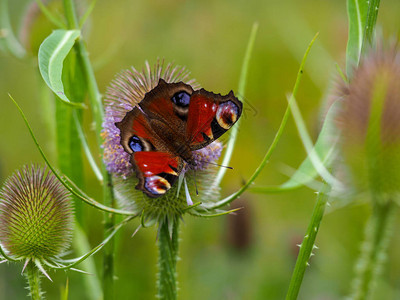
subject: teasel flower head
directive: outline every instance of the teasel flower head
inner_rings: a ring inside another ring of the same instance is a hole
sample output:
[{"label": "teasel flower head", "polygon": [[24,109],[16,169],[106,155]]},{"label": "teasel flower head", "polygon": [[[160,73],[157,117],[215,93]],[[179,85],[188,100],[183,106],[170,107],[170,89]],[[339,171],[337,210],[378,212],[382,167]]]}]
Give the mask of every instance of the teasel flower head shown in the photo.
[{"label": "teasel flower head", "polygon": [[[105,97],[105,118],[102,135],[104,139],[103,146],[104,150],[103,159],[108,171],[113,175],[116,196],[121,206],[135,211],[142,216],[142,225],[158,223],[160,225],[164,222],[171,222],[181,217],[193,203],[191,195],[199,202],[205,203],[215,201],[219,196],[219,187],[212,187],[217,168],[213,163],[220,158],[222,147],[221,142],[215,141],[206,147],[192,152],[196,167],[184,167],[180,175],[180,179],[175,182],[165,195],[155,198],[148,197],[144,192],[134,189],[138,181],[130,161],[130,156],[121,145],[120,131],[114,123],[120,122],[125,116],[130,111],[144,98],[147,93],[157,86],[161,78],[167,83],[182,82],[191,85],[194,90],[201,88],[194,80],[189,78],[189,73],[185,68],[171,64],[164,65],[163,60],[158,60],[152,69],[147,61],[141,73],[133,67],[118,74],[108,87]],[[192,214],[206,211],[201,204],[189,210]],[[197,188],[199,197],[195,196]]]},{"label": "teasel flower head", "polygon": [[34,263],[42,270],[42,263],[52,261],[62,255],[69,246],[71,241],[73,225],[73,209],[69,193],[51,172],[37,166],[24,166],[6,179],[0,191],[0,243],[4,253],[14,261],[25,261],[25,266],[30,262]]},{"label": "teasel flower head", "polygon": [[349,84],[341,84],[340,89],[343,99],[343,108],[339,117],[339,122],[344,134],[343,145],[344,156],[347,164],[350,168],[354,182],[359,189],[369,189],[378,201],[389,198],[393,200],[397,198],[400,191],[400,67],[400,52],[397,45],[385,46],[379,42],[375,48],[370,50],[361,60]]}]

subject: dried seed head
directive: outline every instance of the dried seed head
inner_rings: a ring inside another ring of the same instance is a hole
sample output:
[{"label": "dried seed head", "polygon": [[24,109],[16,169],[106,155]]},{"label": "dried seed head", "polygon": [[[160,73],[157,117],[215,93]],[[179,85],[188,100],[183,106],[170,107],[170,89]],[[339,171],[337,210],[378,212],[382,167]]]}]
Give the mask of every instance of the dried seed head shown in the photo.
[{"label": "dried seed head", "polygon": [[62,185],[52,173],[44,168],[42,169],[37,166],[25,166],[20,170],[18,170],[6,180],[0,191],[0,241],[2,245],[10,254],[17,259],[44,260],[58,256],[69,246],[71,239],[73,224],[73,211],[69,192]]},{"label": "dried seed head", "polygon": [[396,44],[386,48],[380,44],[376,49],[372,50],[361,60],[360,65],[355,71],[350,84],[341,86],[344,100],[343,110],[339,120],[344,132],[343,148],[348,163],[351,167],[356,182],[369,187],[376,194],[392,196],[398,192],[398,183],[400,179],[400,59],[400,53]]}]

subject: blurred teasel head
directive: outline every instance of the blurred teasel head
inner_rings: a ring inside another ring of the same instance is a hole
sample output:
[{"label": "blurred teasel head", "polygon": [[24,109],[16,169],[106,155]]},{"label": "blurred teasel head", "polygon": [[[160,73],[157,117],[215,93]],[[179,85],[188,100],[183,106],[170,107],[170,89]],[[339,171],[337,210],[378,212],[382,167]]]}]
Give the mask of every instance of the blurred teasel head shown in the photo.
[{"label": "blurred teasel head", "polygon": [[35,262],[38,264],[43,261],[50,261],[59,256],[69,247],[72,235],[73,223],[73,208],[71,203],[70,194],[51,172],[37,166],[24,166],[6,179],[3,186],[0,191],[0,242],[1,246],[13,260],[22,260]]},{"label": "blurred teasel head", "polygon": [[341,84],[340,91],[343,97],[343,108],[338,118],[344,134],[343,147],[345,159],[352,172],[354,182],[360,189],[369,189],[372,193],[374,199],[379,201],[388,199],[395,200],[400,191],[400,52],[396,43],[386,47],[381,42],[365,54],[362,58],[359,65],[355,70],[350,82]]}]

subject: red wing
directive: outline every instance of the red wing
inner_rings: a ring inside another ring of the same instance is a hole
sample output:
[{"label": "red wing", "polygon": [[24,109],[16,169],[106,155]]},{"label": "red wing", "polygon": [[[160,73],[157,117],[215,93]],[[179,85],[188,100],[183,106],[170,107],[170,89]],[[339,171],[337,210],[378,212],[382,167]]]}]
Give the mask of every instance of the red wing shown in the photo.
[{"label": "red wing", "polygon": [[157,197],[166,193],[172,186],[178,177],[178,173],[182,166],[182,161],[180,158],[165,152],[156,152],[153,151],[149,152],[135,152],[132,156],[131,162],[136,166],[135,168],[138,179],[139,177],[139,182],[136,188],[141,190],[151,197]]},{"label": "red wing", "polygon": [[181,159],[163,150],[163,141],[158,138],[151,126],[149,120],[139,108],[135,107],[132,111],[128,112],[121,122],[115,124],[120,129],[121,143],[125,151],[132,155],[130,161],[134,168],[139,182],[136,188],[144,192],[151,197],[157,197],[162,195],[169,190],[177,178],[183,163]]},{"label": "red wing", "polygon": [[206,146],[218,138],[230,128],[234,125],[241,115],[242,109],[242,104],[234,95],[232,91],[227,95],[223,96],[209,92],[208,92],[203,89],[194,92],[190,100],[187,125],[186,130],[186,136],[190,144],[190,149],[195,150],[200,149]]},{"label": "red wing", "polygon": [[179,161],[178,157],[177,157],[165,152],[156,152],[153,151],[149,152],[134,152],[133,157],[137,167],[143,175],[145,177],[149,177],[163,173],[169,174],[177,176],[177,174],[179,167]]}]

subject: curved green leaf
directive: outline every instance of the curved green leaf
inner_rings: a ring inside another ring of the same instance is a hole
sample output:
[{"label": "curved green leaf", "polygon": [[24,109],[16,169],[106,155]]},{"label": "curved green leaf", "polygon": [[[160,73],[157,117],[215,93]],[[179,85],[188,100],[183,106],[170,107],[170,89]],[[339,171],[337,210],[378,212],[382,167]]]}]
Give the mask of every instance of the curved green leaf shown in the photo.
[{"label": "curved green leaf", "polygon": [[[312,152],[319,157],[325,168],[328,168],[331,164],[337,153],[337,143],[339,139],[339,133],[335,124],[335,118],[341,102],[336,101],[331,106],[326,116],[324,123]],[[280,186],[283,188],[292,188],[298,185],[303,185],[310,181],[317,176],[318,173],[309,156],[308,156],[289,180]]]},{"label": "curved green leaf", "polygon": [[[336,101],[331,106],[327,114],[323,125],[313,149],[311,150],[312,154],[318,158],[325,168],[329,168],[333,162],[337,154],[337,144],[339,140],[340,133],[335,124],[335,118],[340,107],[340,101]],[[318,185],[314,180],[319,173],[313,163],[310,155],[305,159],[301,164],[288,181],[278,186],[262,187],[254,187],[250,189],[252,192],[269,193],[276,193],[299,188],[305,185],[315,186],[318,190]]]},{"label": "curved green leaf", "polygon": [[349,26],[349,31],[347,47],[346,52],[346,67],[347,77],[351,79],[351,74],[354,67],[358,65],[363,44],[364,35],[364,31],[365,27],[368,8],[368,0],[347,0],[347,10]]},{"label": "curved green leaf", "polygon": [[[247,83],[247,75],[250,61],[254,46],[258,28],[258,23],[254,23],[252,27],[243,62],[240,76],[238,90],[238,94],[239,98],[243,101],[245,92],[245,88]],[[240,118],[237,123],[230,131],[230,135],[229,139],[227,143],[225,154],[222,161],[221,165],[228,166],[233,153],[234,148],[236,140],[238,134]],[[226,172],[227,168],[220,168],[213,184],[209,190],[212,191],[217,186],[219,186]]]},{"label": "curved green leaf", "polygon": [[64,103],[76,107],[85,108],[84,104],[71,102],[65,94],[62,79],[63,62],[75,43],[75,41],[80,35],[80,30],[56,30],[46,38],[40,46],[38,56],[39,66],[40,72],[45,82],[50,88]]},{"label": "curved green leaf", "polygon": [[[17,262],[20,260],[15,259],[10,256],[7,255],[5,251],[0,244],[0,252],[1,256],[0,257],[2,259],[3,258],[7,261]],[[2,263],[5,261],[3,260],[1,260],[1,262]]]},{"label": "curved green leaf", "polygon": [[368,5],[367,18],[366,16],[363,44],[363,50],[367,44],[372,44],[375,31],[375,28],[378,14],[379,10],[380,0],[371,0],[367,1]]},{"label": "curved green leaf", "polygon": [[260,164],[254,172],[250,178],[239,190],[234,193],[215,203],[209,204],[203,204],[202,208],[211,209],[216,209],[224,206],[230,203],[237,198],[243,193],[247,190],[257,177],[267,163],[276,148],[285,128],[290,112],[291,107],[290,103],[295,100],[293,99],[297,93],[304,70],[305,63],[312,46],[318,36],[318,32],[312,40],[308,46],[304,55],[298,71],[296,81],[293,88],[292,96],[287,107],[278,130],[270,146],[264,156]]},{"label": "curved green leaf", "polygon": [[[45,261],[45,264],[52,268],[53,269],[61,270],[65,270],[70,269],[86,260],[89,257],[94,255],[95,254],[104,247],[105,243],[106,245],[118,231],[122,226],[132,219],[133,218],[127,218],[124,220],[114,228],[114,229],[101,243],[85,254],[77,258],[71,260],[67,260],[57,259],[53,265],[51,262]],[[64,265],[64,264],[68,264],[69,265]],[[61,266],[59,265],[62,264]]]}]

